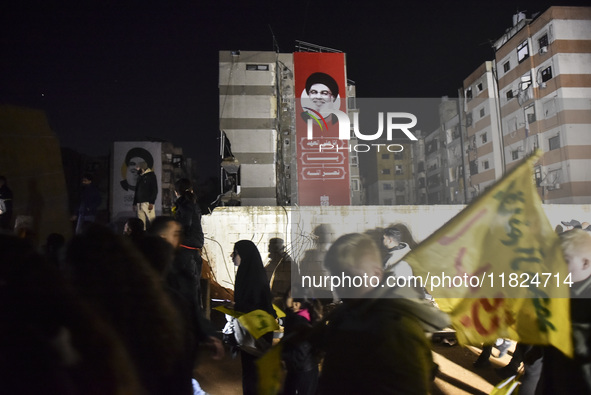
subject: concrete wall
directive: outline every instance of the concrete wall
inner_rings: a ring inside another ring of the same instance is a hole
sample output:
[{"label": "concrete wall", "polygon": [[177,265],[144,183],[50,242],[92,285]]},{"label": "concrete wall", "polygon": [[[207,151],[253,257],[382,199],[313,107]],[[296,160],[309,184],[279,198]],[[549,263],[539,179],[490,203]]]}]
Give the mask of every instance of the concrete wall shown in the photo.
[{"label": "concrete wall", "polygon": [[[313,249],[319,238],[318,226],[324,225],[328,242],[336,240],[340,236],[347,233],[380,231],[390,225],[402,223],[409,229],[415,241],[419,242],[443,225],[466,206],[460,205],[438,205],[433,206],[334,206],[322,207],[318,206],[306,207],[218,207],[209,215],[203,217],[203,227],[206,239],[205,244],[206,256],[212,265],[214,273],[219,283],[226,287],[233,288],[235,269],[230,258],[234,242],[244,239],[251,240],[257,245],[266,265],[269,238],[278,237],[284,239],[288,251],[296,261],[301,260],[307,251]],[[544,205],[545,212],[552,226],[574,219],[591,222],[591,205]]]}]

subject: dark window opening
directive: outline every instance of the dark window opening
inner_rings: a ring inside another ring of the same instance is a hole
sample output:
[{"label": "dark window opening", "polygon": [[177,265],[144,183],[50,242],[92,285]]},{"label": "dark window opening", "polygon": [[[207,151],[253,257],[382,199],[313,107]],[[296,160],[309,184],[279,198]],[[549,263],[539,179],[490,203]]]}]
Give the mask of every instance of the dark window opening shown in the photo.
[{"label": "dark window opening", "polygon": [[540,48],[546,47],[549,45],[548,36],[549,35],[545,34],[538,39],[538,43]]},{"label": "dark window opening", "polygon": [[542,70],[541,74],[542,78],[542,82],[545,82],[551,79],[552,79],[553,75],[552,74],[552,67],[550,66],[543,70]]},{"label": "dark window opening", "polygon": [[267,64],[247,64],[246,66],[246,70],[249,71],[269,71],[269,65]]},{"label": "dark window opening", "polygon": [[556,137],[549,138],[549,150],[553,150],[561,148],[560,147],[560,140],[559,136],[554,136]]}]

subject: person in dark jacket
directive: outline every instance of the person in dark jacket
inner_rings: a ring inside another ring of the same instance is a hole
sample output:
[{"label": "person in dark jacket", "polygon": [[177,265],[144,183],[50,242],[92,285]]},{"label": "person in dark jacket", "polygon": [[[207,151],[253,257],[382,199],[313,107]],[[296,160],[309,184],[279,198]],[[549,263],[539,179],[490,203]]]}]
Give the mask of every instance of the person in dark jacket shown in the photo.
[{"label": "person in dark jacket", "polygon": [[145,229],[156,216],[154,206],[158,192],[158,184],[156,175],[146,162],[141,162],[136,165],[136,169],[139,175],[136,184],[133,204],[134,209],[137,213],[138,217],[144,222],[144,227]]},{"label": "person in dark jacket", "polygon": [[76,234],[81,234],[85,224],[95,222],[98,208],[101,202],[101,196],[98,188],[93,181],[93,176],[88,173],[83,175],[82,179],[83,191],[82,189],[81,199],[78,211],[77,218]]},{"label": "person in dark jacket", "polygon": [[[342,286],[335,290],[344,302],[324,319],[327,323],[316,339],[312,339],[312,344],[320,344],[325,352],[317,394],[349,393],[396,394],[425,394],[430,393],[436,367],[433,361],[430,345],[424,330],[435,330],[444,328],[450,323],[449,318],[426,301],[418,298],[414,292],[408,292],[413,298],[404,298],[407,288],[400,287],[394,288],[372,286],[371,280],[368,285],[348,289]],[[379,249],[371,237],[364,234],[348,234],[339,238],[330,248],[325,258],[325,265],[332,275],[361,276],[383,278],[383,268]]]},{"label": "person in dark jacket", "polygon": [[[234,246],[232,257],[235,266],[238,266],[235,283],[235,290],[234,297],[235,303],[234,307],[236,311],[243,313],[248,313],[255,310],[263,310],[273,317],[277,317],[272,304],[271,292],[259,250],[253,242],[248,240],[239,240]],[[242,374],[243,393],[246,395],[253,394],[257,394],[257,371],[255,363],[256,357],[246,352],[241,350]],[[273,333],[269,332],[262,337],[271,344]]]},{"label": "person in dark jacket", "polygon": [[200,284],[202,265],[201,251],[204,241],[204,236],[201,223],[201,212],[190,181],[185,178],[181,178],[175,184],[175,193],[177,197],[173,210],[174,218],[182,226],[181,235],[181,242],[177,249],[176,256],[169,275],[169,281],[173,287],[190,299],[197,309],[202,309]]}]

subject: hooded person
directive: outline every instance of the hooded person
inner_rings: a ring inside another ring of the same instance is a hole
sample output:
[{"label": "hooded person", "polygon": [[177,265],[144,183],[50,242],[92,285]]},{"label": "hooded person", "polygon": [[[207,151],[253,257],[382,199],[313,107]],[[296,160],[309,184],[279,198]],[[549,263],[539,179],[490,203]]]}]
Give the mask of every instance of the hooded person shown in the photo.
[{"label": "hooded person", "polygon": [[264,268],[260,253],[255,244],[248,240],[242,240],[235,243],[234,250],[234,261],[238,267],[235,284],[235,309],[240,312],[247,313],[259,309],[265,311],[275,317],[275,312],[272,305],[272,299],[266,272]]},{"label": "hooded person", "polygon": [[[234,246],[232,257],[234,263],[238,268],[235,281],[234,306],[235,310],[242,313],[248,313],[255,310],[263,310],[273,317],[277,317],[272,304],[272,296],[260,253],[254,243],[248,240],[239,240]],[[243,394],[257,394],[257,369],[255,363],[257,357],[241,349]],[[273,332],[268,332],[262,336],[270,345],[273,337]]]}]

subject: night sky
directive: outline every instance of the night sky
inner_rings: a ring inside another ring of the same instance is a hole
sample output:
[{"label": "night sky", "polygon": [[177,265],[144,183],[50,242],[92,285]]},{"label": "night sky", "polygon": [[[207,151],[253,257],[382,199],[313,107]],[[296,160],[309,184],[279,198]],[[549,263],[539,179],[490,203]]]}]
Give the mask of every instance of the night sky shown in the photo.
[{"label": "night sky", "polygon": [[401,6],[390,0],[338,1],[227,1],[107,1],[66,2],[56,6],[40,2],[14,1],[0,5],[0,103],[45,109],[51,126],[63,145],[91,155],[107,155],[114,140],[168,139],[201,164],[201,179],[218,174],[218,50],[274,50],[273,34],[281,52],[294,52],[296,39],[347,52],[347,76],[357,84],[357,97],[455,97],[463,80],[482,63],[494,57],[491,45],[512,24],[512,14],[525,10],[528,17],[534,12],[546,10],[551,5],[588,5],[588,1],[466,1],[431,2],[411,1]]}]

